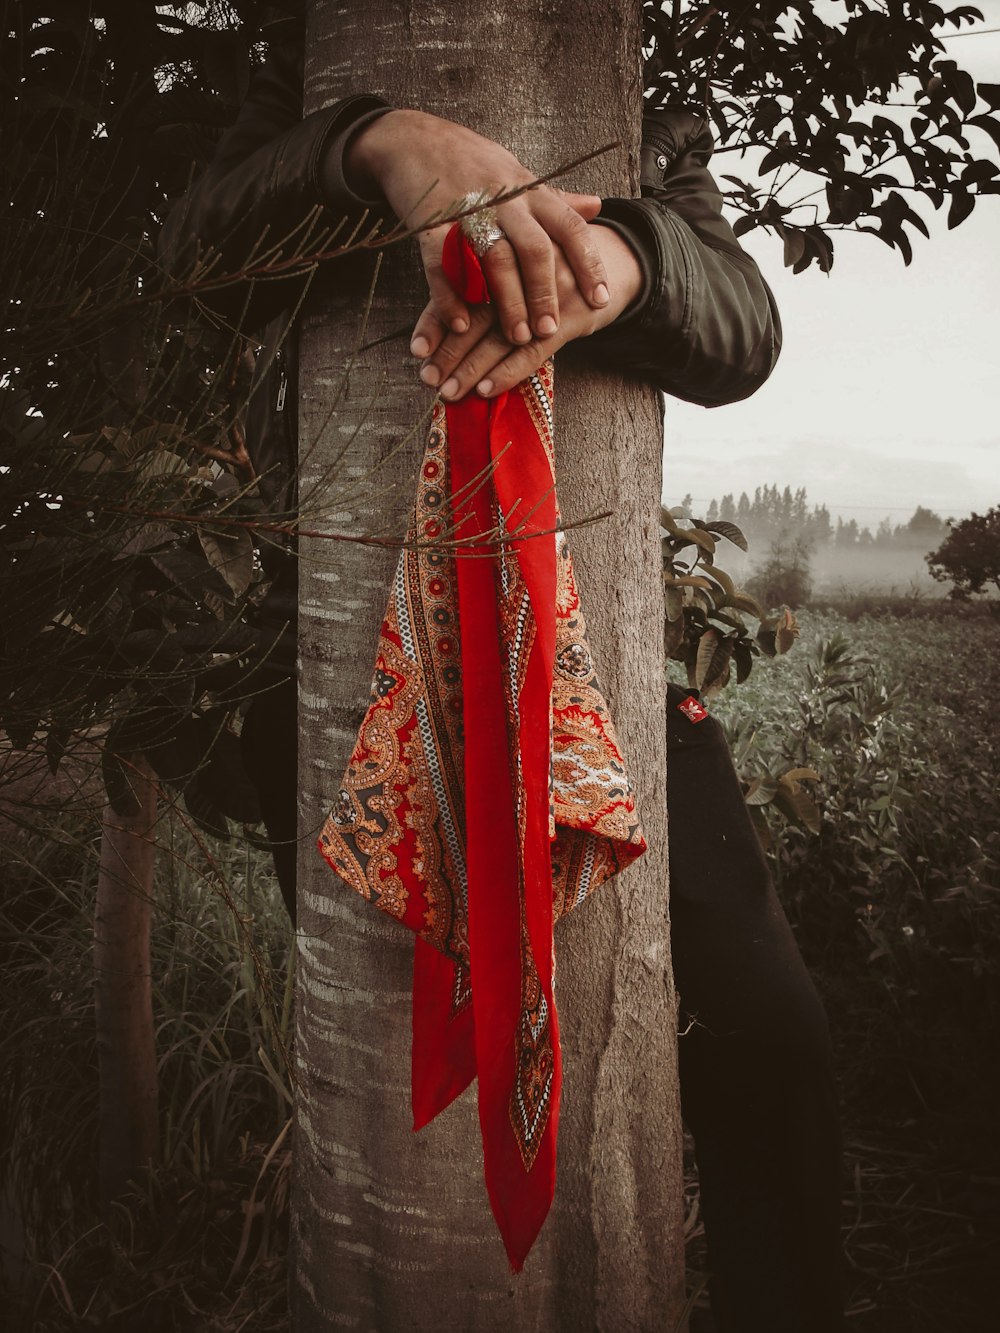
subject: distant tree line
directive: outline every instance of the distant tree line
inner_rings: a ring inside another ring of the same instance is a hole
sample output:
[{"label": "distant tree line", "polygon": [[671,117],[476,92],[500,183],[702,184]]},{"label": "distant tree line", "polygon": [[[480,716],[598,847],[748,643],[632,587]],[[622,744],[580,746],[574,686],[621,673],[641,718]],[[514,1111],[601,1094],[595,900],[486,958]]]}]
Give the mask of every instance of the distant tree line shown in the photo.
[{"label": "distant tree line", "polygon": [[[882,519],[873,532],[870,527],[859,525],[856,519],[833,521],[826,505],[808,505],[806,487],[795,488],[766,485],[756,487],[752,500],[745,490],[736,500],[731,492],[719,499],[712,499],[705,514],[706,522],[734,522],[743,530],[752,551],[791,543],[813,552],[828,548],[887,548],[925,552],[944,538],[948,530],[947,522],[931,509],[918,505],[907,523],[893,525],[887,516]],[[680,506],[690,513],[694,504],[689,494]]]}]

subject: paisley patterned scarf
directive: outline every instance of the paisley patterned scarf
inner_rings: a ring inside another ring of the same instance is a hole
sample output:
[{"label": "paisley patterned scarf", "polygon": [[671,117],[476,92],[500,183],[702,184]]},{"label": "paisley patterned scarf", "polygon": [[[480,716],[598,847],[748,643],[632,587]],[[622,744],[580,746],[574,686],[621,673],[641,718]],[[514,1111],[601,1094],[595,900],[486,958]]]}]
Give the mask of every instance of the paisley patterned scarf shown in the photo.
[{"label": "paisley patterned scarf", "polygon": [[[515,389],[489,402],[471,396],[456,405],[436,401],[419,478],[412,526],[394,578],[378,647],[370,702],[334,809],[319,838],[320,852],[346,884],[416,932],[413,996],[412,1095],[416,1130],[431,1120],[477,1077],[487,1193],[512,1266],[519,1271],[548,1213],[554,1192],[561,1067],[554,992],[553,923],[645,850],[625,766],[594,670],[566,541],[560,531],[554,481],[551,361]],[[456,289],[472,302],[489,299],[477,258],[456,227],[445,249],[446,270]]]}]

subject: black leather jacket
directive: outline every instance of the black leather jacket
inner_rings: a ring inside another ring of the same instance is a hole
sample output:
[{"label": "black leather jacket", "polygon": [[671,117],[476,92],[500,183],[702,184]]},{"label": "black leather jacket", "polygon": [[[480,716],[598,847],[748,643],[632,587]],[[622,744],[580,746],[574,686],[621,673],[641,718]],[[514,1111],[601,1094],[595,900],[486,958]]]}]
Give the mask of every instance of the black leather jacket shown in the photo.
[{"label": "black leather jacket", "polygon": [[[601,366],[641,377],[670,394],[708,407],[749,397],[769,376],[780,347],[780,325],[773,299],[753,260],[743,251],[721,211],[722,198],[708,167],[714,144],[706,120],[684,109],[667,109],[644,118],[640,199],[605,199],[599,220],[624,235],[639,259],[645,278],[643,294],[614,324],[576,345],[578,350]],[[358,95],[302,118],[302,55],[295,45],[276,46],[256,72],[237,120],[221,140],[212,164],[169,214],[161,236],[160,258],[170,277],[185,279],[200,256],[212,255],[216,273],[238,274],[266,250],[270,263],[294,252],[308,232],[359,218],[372,203],[358,198],[347,185],[341,165],[347,140],[363,123],[388,109],[378,98]],[[251,282],[239,279],[204,294],[201,300],[224,320],[254,334],[271,353],[259,358],[262,379],[251,395],[247,424],[247,443],[268,502],[279,511],[291,507],[297,400],[295,338],[283,336],[304,284],[301,274]]]}]

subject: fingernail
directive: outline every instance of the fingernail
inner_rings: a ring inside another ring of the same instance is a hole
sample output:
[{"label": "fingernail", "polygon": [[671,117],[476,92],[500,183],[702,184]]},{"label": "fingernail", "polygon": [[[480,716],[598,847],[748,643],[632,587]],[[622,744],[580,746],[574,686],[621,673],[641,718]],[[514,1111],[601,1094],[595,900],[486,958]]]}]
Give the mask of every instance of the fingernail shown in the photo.
[{"label": "fingernail", "polygon": [[557,326],[556,320],[550,315],[545,315],[538,321],[538,332],[540,336],[549,336],[555,333]]},{"label": "fingernail", "polygon": [[440,395],[447,398],[455,395],[459,387],[459,383],[455,377],[451,377],[443,384],[440,390]]},{"label": "fingernail", "polygon": [[594,289],[594,299],[597,304],[602,305],[606,304],[609,299],[609,291],[606,285],[601,283]]},{"label": "fingernail", "polygon": [[429,364],[422,367],[420,371],[420,377],[424,384],[431,386],[436,386],[440,379],[440,373],[437,367],[432,364]]},{"label": "fingernail", "polygon": [[484,379],[478,383],[477,390],[481,395],[485,396],[492,392],[494,386],[492,381],[488,379]]},{"label": "fingernail", "polygon": [[422,336],[415,336],[410,344],[410,352],[415,357],[423,358],[430,354],[430,345],[427,339]]},{"label": "fingernail", "polygon": [[465,333],[469,327],[469,321],[463,317],[458,317],[452,321],[451,326],[452,331],[459,334]]},{"label": "fingernail", "polygon": [[516,343],[525,343],[531,340],[531,332],[527,322],[521,321],[514,327],[513,334],[513,341]]}]

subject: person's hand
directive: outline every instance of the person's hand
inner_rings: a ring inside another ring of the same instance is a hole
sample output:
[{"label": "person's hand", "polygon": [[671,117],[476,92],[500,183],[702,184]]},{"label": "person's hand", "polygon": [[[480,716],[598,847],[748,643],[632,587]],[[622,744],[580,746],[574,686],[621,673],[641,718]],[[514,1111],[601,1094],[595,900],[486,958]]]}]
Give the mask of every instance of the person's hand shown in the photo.
[{"label": "person's hand", "polygon": [[[608,227],[597,225],[589,227],[591,244],[600,252],[608,277],[609,301],[596,311],[582,298],[574,272],[558,250],[555,256],[556,287],[562,315],[558,329],[547,336],[534,338],[525,344],[516,344],[506,335],[494,304],[471,307],[471,326],[463,333],[448,333],[438,339],[419,373],[424,383],[437,388],[444,399],[455,402],[474,388],[482,397],[493,397],[517,384],[568,342],[591,334],[613,322],[641,292],[643,280],[640,264],[628,242]],[[434,340],[438,324],[433,302],[426,307],[417,323],[413,343],[422,335],[429,342]]]},{"label": "person's hand", "polygon": [[[562,303],[569,295],[564,277],[556,282],[557,255],[564,254],[576,291],[588,309],[601,310],[609,303],[608,276],[591,228],[586,225],[601,209],[597,196],[572,194],[543,184],[495,208],[497,219],[505,234],[485,255],[484,267],[493,297],[495,318],[509,343],[517,345],[554,335],[561,322]],[[506,149],[463,126],[423,112],[394,109],[361,130],[350,143],[343,164],[348,179],[363,197],[381,192],[398,218],[411,227],[446,210],[453,210],[466,193],[487,191],[492,195],[530,183],[536,177]],[[418,237],[431,300],[415,331],[410,349],[419,357],[431,356],[446,336],[470,332],[473,313],[451,288],[440,267],[446,224],[421,230]]]}]

